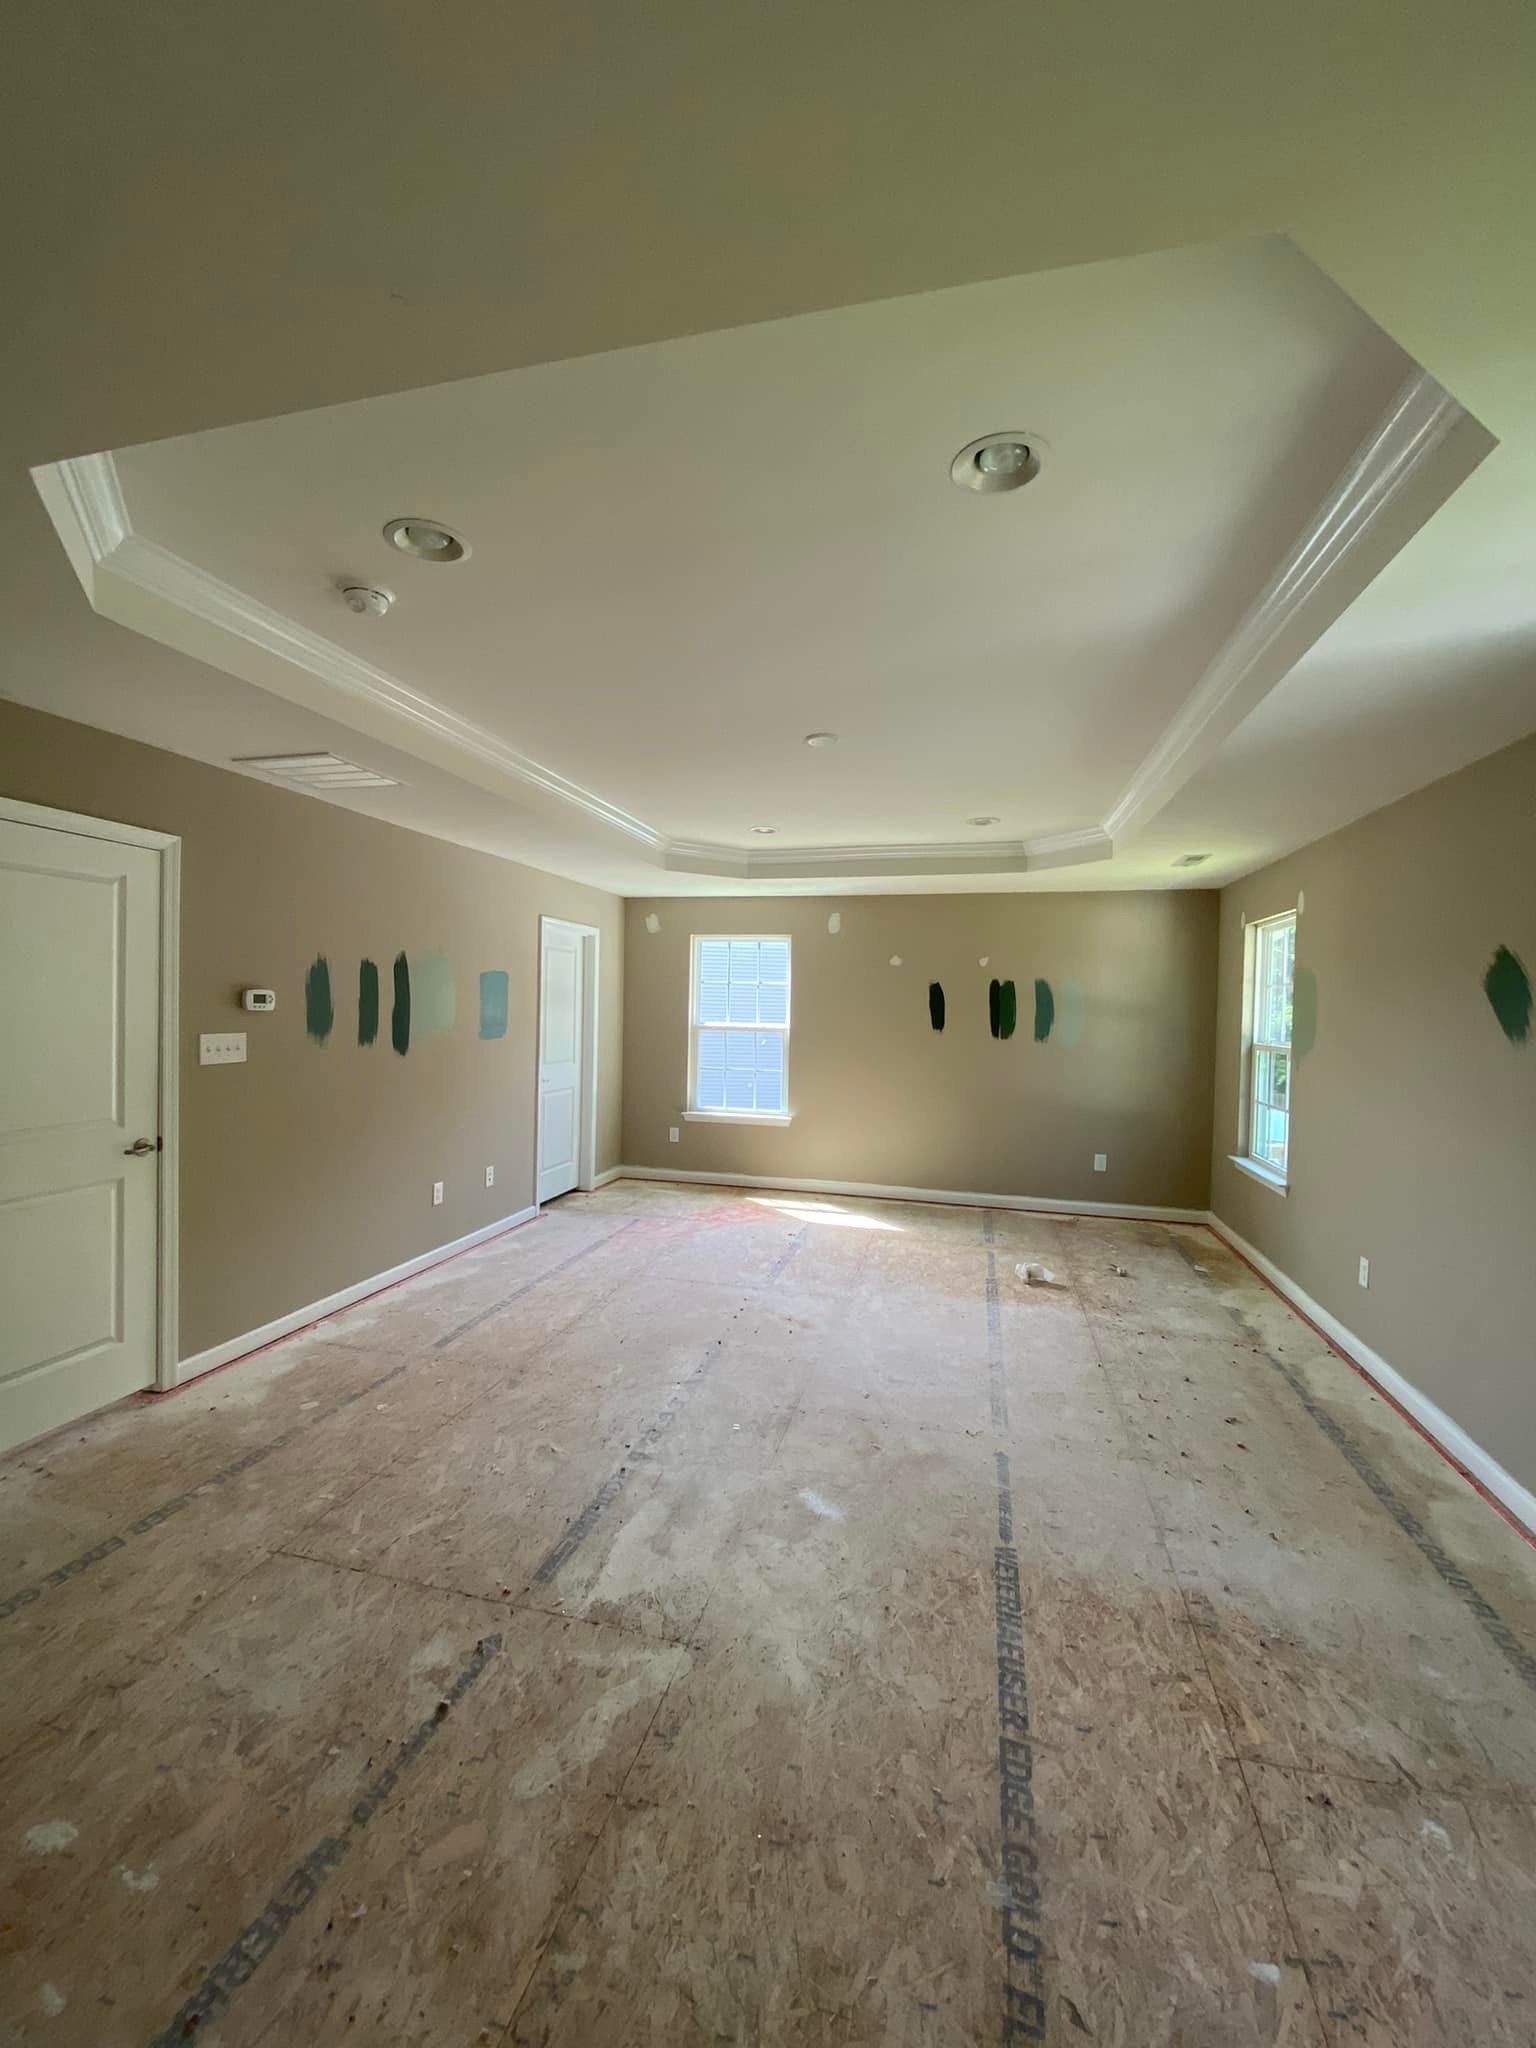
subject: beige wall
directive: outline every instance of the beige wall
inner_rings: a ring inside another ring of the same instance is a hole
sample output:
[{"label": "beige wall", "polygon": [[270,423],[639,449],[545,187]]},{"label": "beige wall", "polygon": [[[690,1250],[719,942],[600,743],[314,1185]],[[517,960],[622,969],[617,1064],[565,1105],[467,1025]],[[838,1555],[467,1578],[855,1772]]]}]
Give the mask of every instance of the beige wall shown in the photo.
[{"label": "beige wall", "polygon": [[[1223,891],[1213,1193],[1215,1212],[1460,1424],[1526,1487],[1536,1487],[1536,1039],[1515,1045],[1502,1034],[1480,984],[1495,947],[1506,945],[1536,971],[1536,738],[1530,738],[1337,833]],[[1235,1143],[1239,1094],[1243,937],[1241,922],[1290,908],[1304,891],[1297,966],[1317,976],[1316,1046],[1296,1065],[1290,1191],[1283,1199],[1228,1164]],[[1360,1255],[1372,1261],[1368,1292],[1356,1283]]]},{"label": "beige wall", "polygon": [[[0,701],[0,794],[176,834],[182,839],[181,1355],[189,1356],[529,1205],[532,1201],[538,916],[560,915],[601,929],[599,1169],[618,1162],[623,927],[618,898],[103,733]],[[402,1058],[389,1045],[390,962],[399,953],[446,952],[457,980],[457,1021],[452,1035],[417,1039]],[[337,1024],[323,1047],[305,1035],[303,976],[317,953],[331,962]],[[478,1040],[478,972],[499,966],[510,972],[509,1031],[500,1041]],[[356,1045],[356,976],[361,955],[378,961],[383,983],[381,1037],[369,1050]],[[244,1067],[198,1067],[199,1032],[245,1028],[250,1054]],[[245,1016],[237,992],[249,984],[275,987],[280,1004],[274,1016]],[[445,1181],[444,1205],[430,1206],[430,1183]],[[485,1189],[485,1165],[496,1165],[496,1187]]]},{"label": "beige wall", "polygon": [[[1207,1203],[1216,936],[1214,891],[1157,893],[824,898],[790,901],[699,899],[636,901],[627,906],[624,1151],[626,1163],[657,1169],[794,1176],[946,1190],[1201,1208]],[[791,1127],[714,1126],[680,1121],[685,1100],[690,933],[789,933],[792,939]],[[1077,979],[1085,988],[1084,1033],[1078,1046],[1032,1043],[1033,980]],[[1021,1024],[1011,1041],[993,1041],[987,1023],[987,983],[994,974],[1017,982]],[[930,1029],[926,989],[936,978],[946,988],[947,1024],[941,1037]],[[1094,1152],[1108,1153],[1108,1173],[1092,1172]],[[841,933],[828,933],[830,912],[841,915]]]}]

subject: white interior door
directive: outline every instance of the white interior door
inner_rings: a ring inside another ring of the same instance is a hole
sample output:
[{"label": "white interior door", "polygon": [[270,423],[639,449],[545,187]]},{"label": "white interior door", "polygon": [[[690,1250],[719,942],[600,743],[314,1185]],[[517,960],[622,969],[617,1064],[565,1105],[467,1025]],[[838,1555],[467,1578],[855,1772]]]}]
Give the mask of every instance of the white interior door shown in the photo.
[{"label": "white interior door", "polygon": [[0,1258],[0,1448],[25,1441],[154,1381],[156,1348],[159,1059],[160,856],[154,850],[0,819]]},{"label": "white interior door", "polygon": [[582,935],[572,928],[547,921],[541,925],[538,1202],[543,1202],[578,1186],[581,1133],[581,1105],[586,1088],[583,1068],[584,952]]}]

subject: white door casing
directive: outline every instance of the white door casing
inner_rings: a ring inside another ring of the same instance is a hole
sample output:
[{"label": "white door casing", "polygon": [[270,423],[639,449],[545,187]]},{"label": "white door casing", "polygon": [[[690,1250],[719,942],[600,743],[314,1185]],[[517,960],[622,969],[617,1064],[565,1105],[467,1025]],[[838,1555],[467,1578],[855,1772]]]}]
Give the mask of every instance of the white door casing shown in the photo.
[{"label": "white door casing", "polygon": [[595,1065],[595,999],[597,934],[593,929],[550,918],[540,919],[540,953],[536,1200],[541,1203],[592,1181]]},{"label": "white door casing", "polygon": [[154,848],[16,820],[14,808],[0,819],[0,918],[7,972],[0,988],[0,1411],[0,1447],[23,1442],[157,1380],[160,1175],[162,854]]}]

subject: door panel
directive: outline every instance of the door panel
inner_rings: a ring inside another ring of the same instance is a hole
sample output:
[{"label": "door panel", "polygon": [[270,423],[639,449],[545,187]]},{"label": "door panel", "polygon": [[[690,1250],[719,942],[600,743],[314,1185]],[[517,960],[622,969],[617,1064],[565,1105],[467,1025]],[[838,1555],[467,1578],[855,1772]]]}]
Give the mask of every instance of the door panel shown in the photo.
[{"label": "door panel", "polygon": [[0,1352],[0,1447],[28,1440],[154,1381],[159,1155],[125,1156],[135,1139],[157,1140],[159,1125],[159,856],[152,850],[0,819],[0,938],[6,969],[0,988]]},{"label": "door panel", "polygon": [[542,1202],[578,1186],[580,1172],[581,1103],[585,1087],[583,1068],[584,958],[583,936],[570,928],[546,923],[542,926],[539,1091],[539,1153],[536,1198]]}]

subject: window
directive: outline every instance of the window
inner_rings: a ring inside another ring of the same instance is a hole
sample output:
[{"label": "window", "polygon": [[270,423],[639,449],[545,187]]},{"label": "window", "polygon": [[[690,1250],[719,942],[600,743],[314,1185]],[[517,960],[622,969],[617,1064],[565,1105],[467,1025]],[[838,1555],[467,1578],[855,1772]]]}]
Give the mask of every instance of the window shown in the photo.
[{"label": "window", "polygon": [[1292,911],[1250,926],[1251,952],[1250,1022],[1246,1085],[1246,1157],[1282,1182],[1287,1176],[1289,1143],[1292,1011],[1296,917]]},{"label": "window", "polygon": [[786,938],[694,937],[692,943],[688,1116],[788,1122],[787,1060],[790,1013],[790,941]]}]

